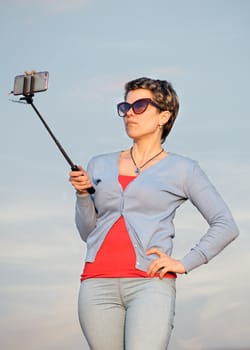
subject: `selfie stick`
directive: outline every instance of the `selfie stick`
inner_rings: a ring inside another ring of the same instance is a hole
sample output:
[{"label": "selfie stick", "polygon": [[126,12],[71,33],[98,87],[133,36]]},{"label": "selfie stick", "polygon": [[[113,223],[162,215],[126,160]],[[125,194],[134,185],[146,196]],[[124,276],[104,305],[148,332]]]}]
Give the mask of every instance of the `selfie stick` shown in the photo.
[{"label": "selfie stick", "polygon": [[[42,116],[37,109],[33,103],[33,98],[34,94],[32,93],[33,89],[32,90],[33,80],[31,76],[31,90],[30,88],[31,93],[29,95],[23,94],[25,96],[19,99],[22,100],[24,100],[28,103],[26,104],[30,104],[43,124],[47,130],[64,157],[70,166],[72,171],[77,171],[79,170],[78,166],[74,164],[67,154],[64,149],[55,136],[51,130],[48,125],[45,121]],[[91,187],[87,189],[87,191],[89,194],[93,194],[95,193],[95,189],[92,187]]]}]

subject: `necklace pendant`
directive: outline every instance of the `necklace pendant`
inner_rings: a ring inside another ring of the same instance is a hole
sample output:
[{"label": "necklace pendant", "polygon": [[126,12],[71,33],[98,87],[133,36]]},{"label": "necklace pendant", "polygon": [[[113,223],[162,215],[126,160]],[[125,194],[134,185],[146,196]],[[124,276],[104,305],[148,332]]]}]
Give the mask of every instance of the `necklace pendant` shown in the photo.
[{"label": "necklace pendant", "polygon": [[138,167],[134,159],[133,154],[133,147],[131,147],[130,150],[130,156],[133,163],[135,167],[135,172],[136,174],[140,174],[140,169],[142,168],[158,156],[164,151],[163,147],[160,152],[156,154],[151,158],[145,162],[145,163]]}]

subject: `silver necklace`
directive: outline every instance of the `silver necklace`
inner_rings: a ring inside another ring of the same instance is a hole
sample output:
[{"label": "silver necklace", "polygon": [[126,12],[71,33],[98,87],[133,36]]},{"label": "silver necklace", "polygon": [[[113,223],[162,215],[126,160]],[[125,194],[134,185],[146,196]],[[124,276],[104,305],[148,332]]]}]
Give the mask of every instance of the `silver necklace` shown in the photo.
[{"label": "silver necklace", "polygon": [[160,152],[159,152],[140,166],[137,165],[133,156],[133,147],[131,147],[130,150],[130,155],[132,160],[135,167],[135,173],[138,174],[140,173],[140,169],[142,168],[151,161],[159,155],[164,151],[163,147]]}]

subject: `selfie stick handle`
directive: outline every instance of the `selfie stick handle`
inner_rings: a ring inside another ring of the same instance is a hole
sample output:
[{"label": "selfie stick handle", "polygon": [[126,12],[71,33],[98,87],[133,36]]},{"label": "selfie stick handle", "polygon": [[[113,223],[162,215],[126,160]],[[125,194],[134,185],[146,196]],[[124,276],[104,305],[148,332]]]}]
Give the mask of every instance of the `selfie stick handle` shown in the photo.
[{"label": "selfie stick handle", "polygon": [[[72,171],[77,171],[79,170],[78,166],[74,164],[67,154],[62,146],[53,133],[42,116],[37,109],[33,103],[33,96],[31,95],[27,95],[29,96],[25,96],[20,100],[25,100],[27,103],[31,105],[34,110],[45,127],[49,133],[52,138],[59,149],[70,166]],[[95,189],[92,187],[91,187],[87,189],[88,193],[91,194],[95,193]]]}]

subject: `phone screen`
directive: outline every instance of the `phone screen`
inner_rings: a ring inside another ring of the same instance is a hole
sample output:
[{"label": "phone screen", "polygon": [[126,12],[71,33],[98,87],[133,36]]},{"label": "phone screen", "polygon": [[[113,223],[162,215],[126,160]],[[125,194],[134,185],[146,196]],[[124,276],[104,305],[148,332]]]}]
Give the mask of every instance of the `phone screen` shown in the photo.
[{"label": "phone screen", "polygon": [[46,70],[45,72],[39,72],[32,75],[20,75],[15,77],[14,83],[14,87],[13,91],[14,95],[28,95],[34,93],[45,91],[48,89],[48,80],[49,74]]}]

